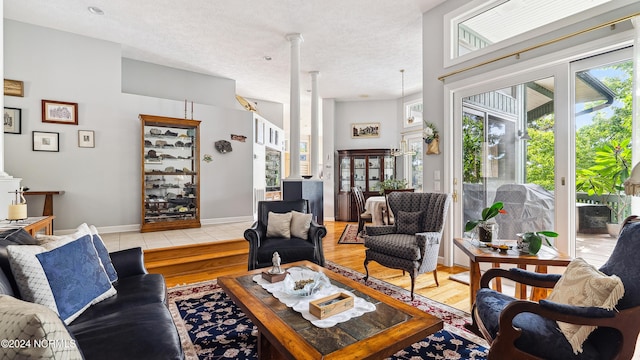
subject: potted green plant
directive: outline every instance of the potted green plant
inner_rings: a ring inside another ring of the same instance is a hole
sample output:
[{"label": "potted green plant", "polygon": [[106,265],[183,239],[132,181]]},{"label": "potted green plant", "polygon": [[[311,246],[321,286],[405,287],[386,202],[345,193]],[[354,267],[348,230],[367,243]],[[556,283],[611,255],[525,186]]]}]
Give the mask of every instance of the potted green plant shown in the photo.
[{"label": "potted green plant", "polygon": [[469,220],[465,225],[465,232],[469,232],[478,227],[478,237],[480,241],[485,242],[491,242],[493,235],[493,231],[496,224],[488,221],[501,213],[507,213],[503,208],[503,202],[497,202],[492,205],[482,210],[482,218],[477,220]]},{"label": "potted green plant", "polygon": [[613,236],[617,236],[619,229],[619,224],[625,219],[627,211],[630,205],[630,197],[624,193],[624,182],[629,176],[632,168],[631,163],[631,150],[630,143],[631,139],[626,139],[622,141],[612,141],[597,148],[595,152],[594,159],[595,164],[587,169],[581,169],[576,172],[576,190],[585,192],[590,196],[596,195],[600,197],[601,203],[609,208],[614,216],[613,224],[608,224],[609,234]]},{"label": "potted green plant", "polygon": [[526,232],[519,235],[518,247],[519,251],[527,253],[534,255],[538,253],[542,246],[542,239],[544,239],[549,246],[553,247],[553,246],[547,237],[556,237],[559,235],[555,232],[551,231],[539,231],[537,232]]},{"label": "potted green plant", "polygon": [[373,188],[378,189],[380,194],[384,196],[385,190],[395,190],[406,189],[408,185],[407,181],[403,179],[399,179],[389,178],[391,179],[386,179],[377,183]]}]

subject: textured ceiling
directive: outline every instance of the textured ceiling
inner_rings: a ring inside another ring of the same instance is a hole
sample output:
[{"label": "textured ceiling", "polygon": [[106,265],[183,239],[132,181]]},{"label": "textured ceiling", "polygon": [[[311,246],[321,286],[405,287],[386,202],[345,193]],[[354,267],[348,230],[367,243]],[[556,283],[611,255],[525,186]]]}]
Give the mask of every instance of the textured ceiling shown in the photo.
[{"label": "textured ceiling", "polygon": [[[422,82],[422,13],[444,0],[184,0],[97,0],[89,1],[67,0],[4,0],[4,17],[10,19],[119,43],[124,57],[236,80],[238,95],[288,104],[290,77],[290,44],[285,37],[288,33],[301,33],[304,41],[301,45],[301,86],[303,106],[309,102],[311,83],[309,71],[319,71],[319,94],[321,98],[352,99],[396,99],[401,95],[401,69],[405,69],[405,95],[420,91]],[[97,6],[105,12],[101,17],[88,12],[88,6]],[[271,56],[271,61],[264,60],[264,56]]]}]

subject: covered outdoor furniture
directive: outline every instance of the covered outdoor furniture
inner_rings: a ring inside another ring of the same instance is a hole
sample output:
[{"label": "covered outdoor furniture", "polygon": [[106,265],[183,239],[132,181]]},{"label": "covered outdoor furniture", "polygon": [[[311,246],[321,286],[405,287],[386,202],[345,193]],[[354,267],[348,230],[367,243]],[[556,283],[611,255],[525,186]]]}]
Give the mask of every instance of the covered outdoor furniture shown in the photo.
[{"label": "covered outdoor furniture", "polygon": [[388,200],[391,211],[395,214],[396,221],[393,225],[369,226],[365,227],[365,259],[364,264],[366,272],[365,282],[369,277],[368,262],[375,261],[384,266],[409,272],[411,279],[411,297],[413,298],[416,277],[420,274],[427,272],[433,272],[436,285],[439,286],[437,278],[437,262],[443,228],[451,198],[449,194],[433,193],[394,192],[389,194]]},{"label": "covered outdoor furniture", "polygon": [[248,270],[272,266],[273,253],[277,251],[281,259],[281,264],[304,260],[308,260],[324,267],[325,261],[322,245],[322,239],[327,233],[326,228],[311,219],[307,236],[303,238],[294,236],[286,237],[268,237],[267,232],[270,212],[277,214],[285,214],[294,211],[305,214],[310,214],[308,201],[304,199],[285,201],[260,201],[258,205],[257,221],[248,229],[244,233],[244,237],[249,243]]},{"label": "covered outdoor furniture", "polygon": [[498,235],[500,239],[505,239],[514,240],[518,238],[516,234],[533,231],[549,230],[554,228],[554,195],[539,185],[531,183],[523,184],[517,184],[504,184],[497,188],[494,202],[503,202],[506,213],[496,217],[495,220],[498,225]]},{"label": "covered outdoor furniture", "polygon": [[[492,279],[502,277],[521,283],[538,287],[552,288],[562,279],[559,274],[538,274],[519,269],[490,269],[483,276],[472,312],[473,323],[469,328],[484,337],[491,345],[488,359],[632,359],[640,329],[640,235],[640,223],[634,215],[626,220],[613,251],[607,262],[599,269],[603,274],[600,279],[589,278],[584,282],[602,288],[603,281],[619,281],[611,275],[617,276],[623,285],[624,295],[618,300],[619,295],[613,299],[615,308],[608,310],[606,306],[576,306],[548,300],[557,298],[554,293],[559,290],[561,296],[563,288],[554,289],[549,299],[536,302],[518,300],[489,288]],[[582,344],[582,352],[576,352],[567,338],[559,329],[558,321],[563,323],[598,326]],[[609,296],[617,291],[606,292],[601,291],[588,291],[583,295],[587,299],[591,299],[599,293]],[[577,282],[572,278],[570,295],[575,299]],[[573,262],[584,263],[582,259],[578,259]]]},{"label": "covered outdoor furniture", "polygon": [[373,215],[365,211],[365,198],[362,190],[358,186],[352,187],[352,192],[355,199],[358,217],[358,235],[363,231],[365,223],[373,221]]}]

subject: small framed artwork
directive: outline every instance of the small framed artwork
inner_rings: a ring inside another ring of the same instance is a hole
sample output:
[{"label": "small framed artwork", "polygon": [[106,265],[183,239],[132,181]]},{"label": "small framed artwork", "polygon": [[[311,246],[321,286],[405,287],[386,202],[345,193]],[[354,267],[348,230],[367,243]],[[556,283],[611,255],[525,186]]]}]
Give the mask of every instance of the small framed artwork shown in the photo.
[{"label": "small framed artwork", "polygon": [[4,110],[4,133],[15,134],[21,134],[21,109],[17,108],[13,108],[5,107]]},{"label": "small framed artwork", "polygon": [[380,137],[380,123],[355,123],[351,125],[352,130],[351,135],[352,138],[375,138]]},{"label": "small framed artwork", "polygon": [[95,142],[94,131],[88,130],[78,130],[78,146],[81,148],[94,148],[95,146]]},{"label": "small framed artwork", "polygon": [[59,152],[59,133],[55,132],[50,132],[32,131],[33,143],[33,151]]},{"label": "small framed artwork", "polygon": [[65,102],[49,100],[42,100],[42,122],[63,124],[78,125],[78,104],[76,103]]},{"label": "small framed artwork", "polygon": [[4,79],[4,95],[11,96],[24,97],[24,85],[23,81],[17,80]]}]

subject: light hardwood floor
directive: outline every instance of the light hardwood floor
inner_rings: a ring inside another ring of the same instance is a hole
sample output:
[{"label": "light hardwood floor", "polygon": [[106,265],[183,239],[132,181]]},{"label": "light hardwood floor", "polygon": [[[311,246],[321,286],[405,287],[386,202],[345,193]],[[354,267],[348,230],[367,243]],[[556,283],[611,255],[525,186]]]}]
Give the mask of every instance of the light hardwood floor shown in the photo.
[{"label": "light hardwood floor", "polygon": [[[432,273],[422,274],[417,278],[415,292],[424,296],[467,312],[470,312],[469,295],[469,286],[449,279],[449,275],[467,271],[463,267],[450,267],[438,266],[438,278],[440,286],[436,287]],[[333,222],[329,221],[324,224],[328,232],[327,236],[323,240],[323,247],[326,260],[350,268],[364,274],[364,246],[356,244],[337,244],[347,222]],[[179,284],[196,282],[216,278],[221,275],[246,271],[246,261],[241,264],[231,264],[222,270],[213,271],[204,267],[201,271],[175,277],[167,276],[167,286],[173,286]],[[372,261],[369,265],[370,276],[380,279],[409,290],[411,282],[408,273],[403,276],[402,271],[384,267]]]}]

